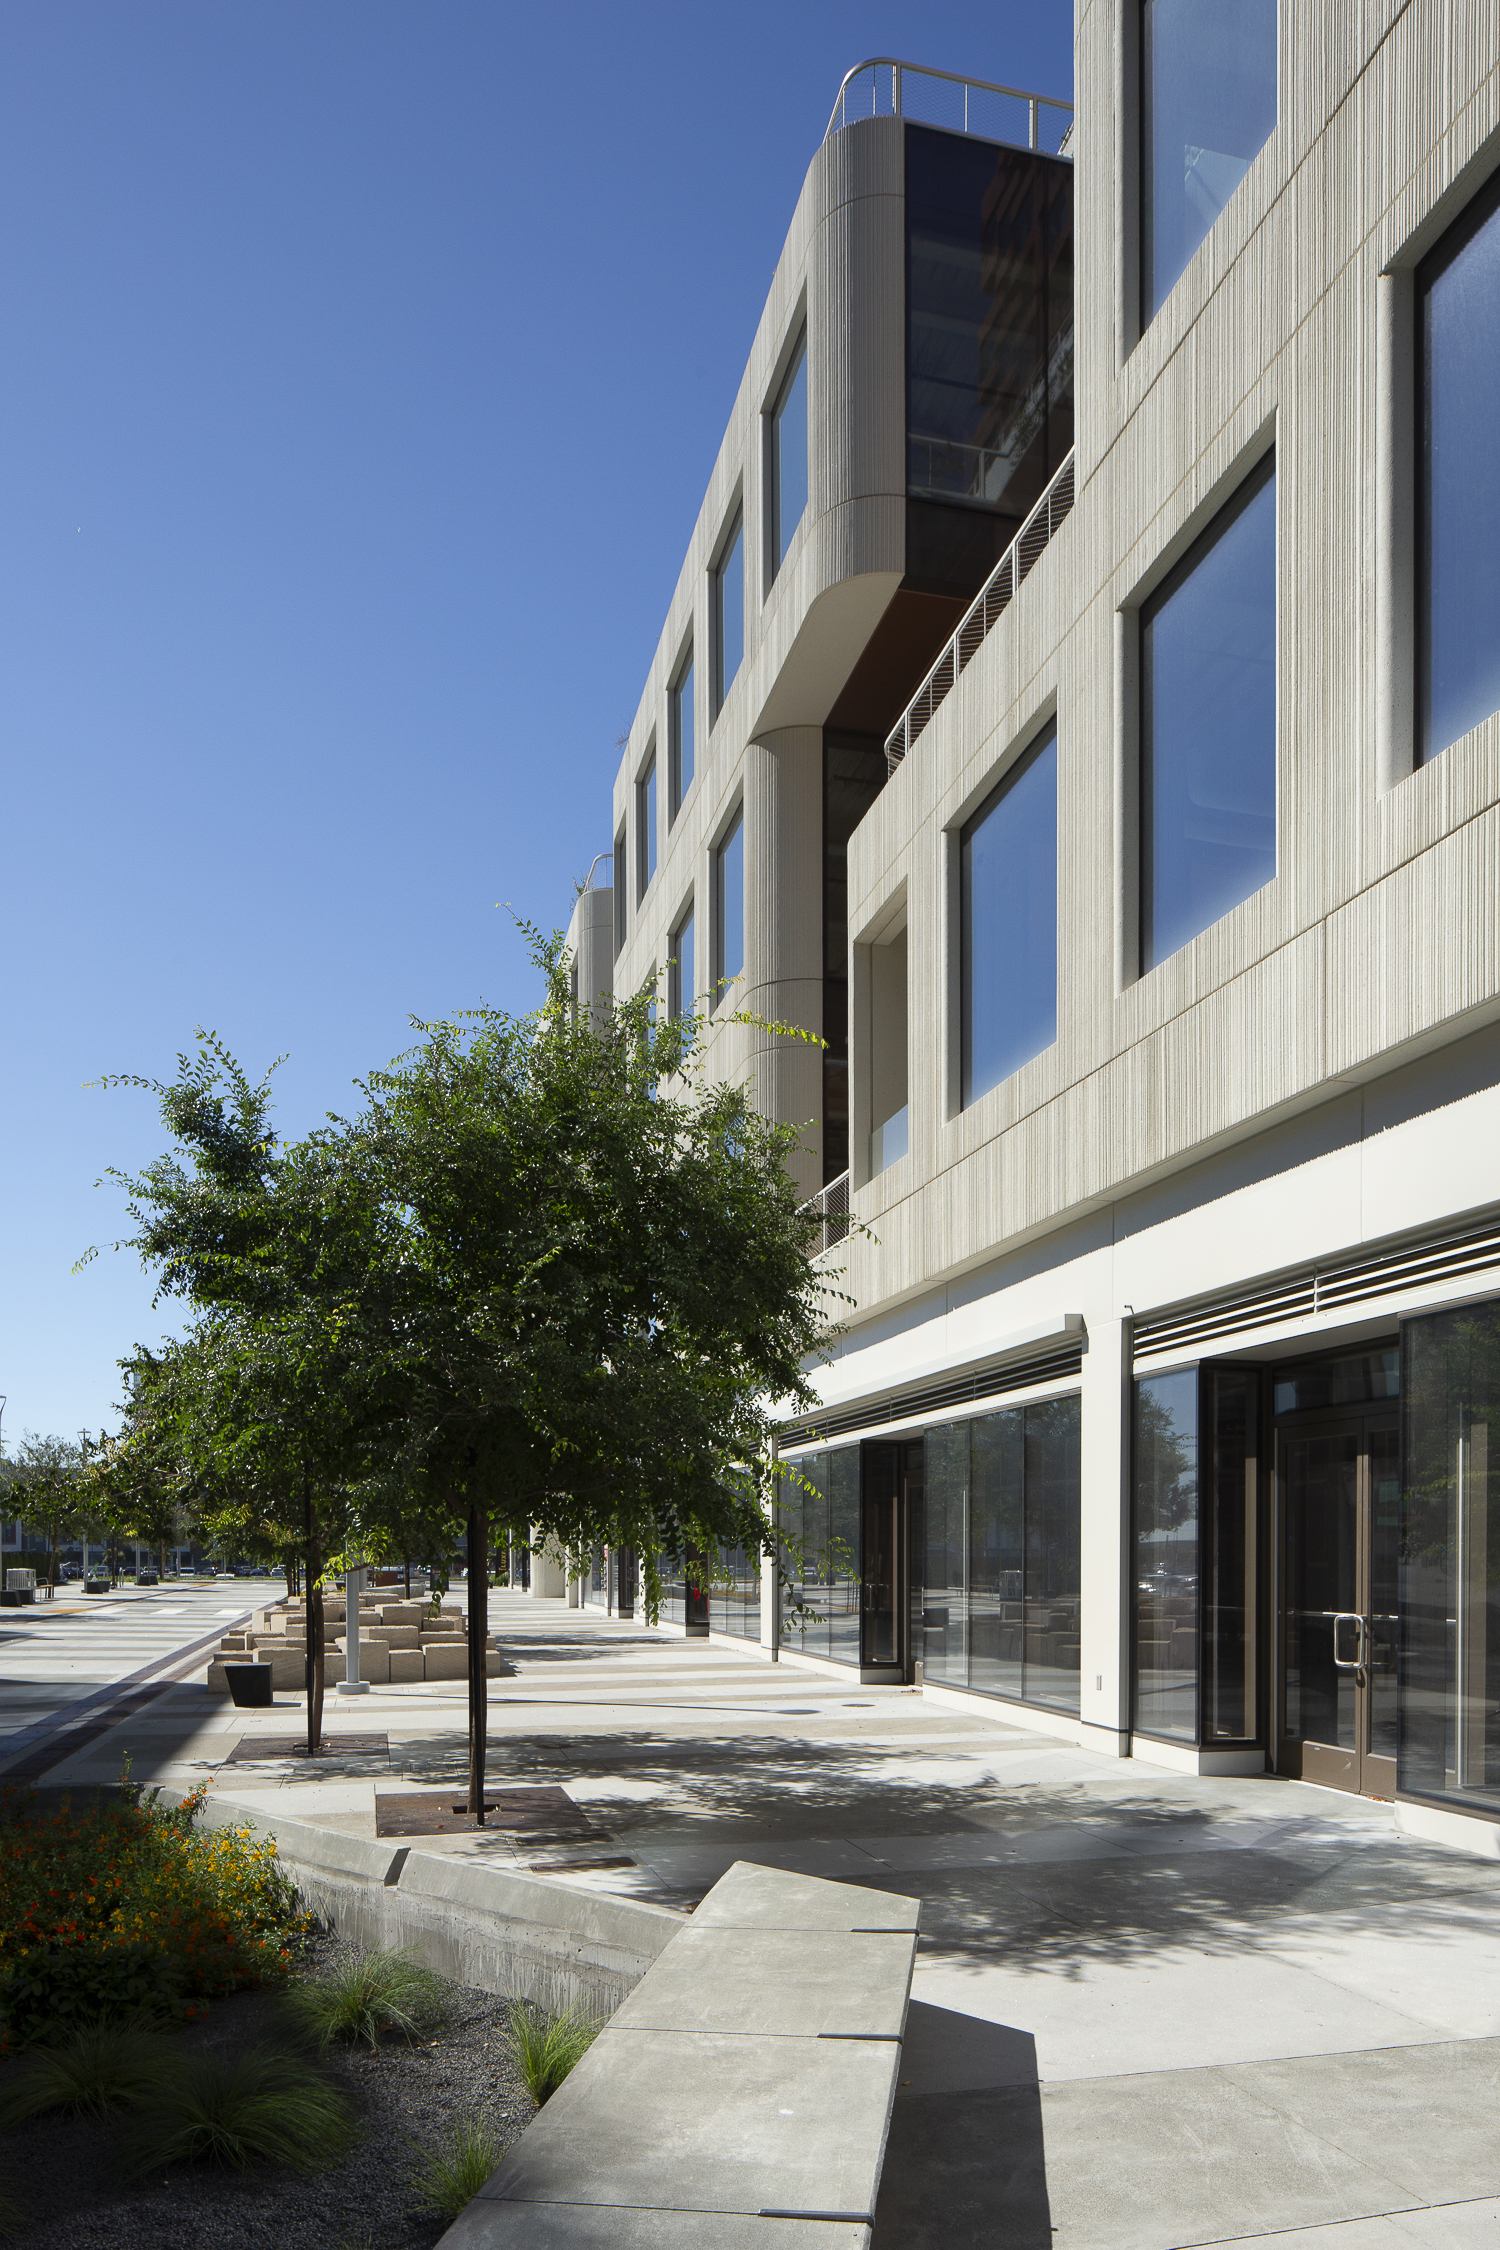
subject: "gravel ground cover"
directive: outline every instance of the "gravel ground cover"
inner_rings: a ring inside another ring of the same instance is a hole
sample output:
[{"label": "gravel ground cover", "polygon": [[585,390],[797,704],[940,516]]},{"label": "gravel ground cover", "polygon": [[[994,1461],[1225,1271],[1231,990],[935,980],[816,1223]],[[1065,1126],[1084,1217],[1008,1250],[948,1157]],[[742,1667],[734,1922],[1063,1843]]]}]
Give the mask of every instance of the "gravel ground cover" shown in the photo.
[{"label": "gravel ground cover", "polygon": [[[334,2168],[311,2176],[271,2170],[243,2177],[205,2166],[182,2166],[135,2184],[121,2179],[117,2149],[129,2131],[129,2115],[113,2126],[47,2115],[0,2137],[0,2187],[20,2205],[26,2250],[430,2250],[451,2222],[421,2208],[412,2185],[423,2153],[443,2143],[464,2116],[481,2115],[508,2145],[535,2114],[505,2048],[506,2001],[442,1979],[449,2012],[438,2036],[414,2046],[390,2040],[375,2049],[334,2047],[327,2070],[358,2111],[361,2135],[352,2153]],[[279,1995],[263,1990],[214,2001],[205,2020],[179,2034],[184,2051],[245,2048],[278,2036]],[[322,1935],[309,1946],[307,1968],[326,1971],[355,1950]],[[0,2089],[21,2064],[0,2061]]]}]

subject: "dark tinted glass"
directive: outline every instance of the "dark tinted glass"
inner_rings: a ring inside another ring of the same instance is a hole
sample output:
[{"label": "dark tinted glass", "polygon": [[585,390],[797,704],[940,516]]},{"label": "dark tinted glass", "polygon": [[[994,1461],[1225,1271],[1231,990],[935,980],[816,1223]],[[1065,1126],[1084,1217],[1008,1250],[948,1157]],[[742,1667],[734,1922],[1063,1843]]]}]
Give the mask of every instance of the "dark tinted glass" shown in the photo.
[{"label": "dark tinted glass", "polygon": [[977,1689],[1019,1698],[1023,1693],[1023,1658],[1025,1635],[1025,1459],[1023,1409],[980,1417],[971,1424],[972,1444],[970,1535],[970,1685]]},{"label": "dark tinted glass", "polygon": [[1151,320],[1276,125],[1277,112],[1277,0],[1144,0],[1142,60],[1142,323]]},{"label": "dark tinted glass", "polygon": [[1056,1037],[1057,937],[1056,735],[1052,729],[965,827],[961,839],[962,1097],[966,1106],[1053,1043]]},{"label": "dark tinted glass", "polygon": [[669,978],[669,1014],[674,1017],[693,1010],[696,997],[694,958],[694,915],[690,912],[684,917],[672,939],[673,958]]},{"label": "dark tinted glass", "polygon": [[1198,1374],[1191,1369],[1141,1380],[1137,1385],[1134,1558],[1135,1562],[1135,1670],[1134,1725],[1143,1732],[1191,1741],[1197,1740],[1198,1482]]},{"label": "dark tinted glass", "polygon": [[1257,1435],[1258,1378],[1246,1370],[1215,1369],[1209,1377],[1212,1460],[1212,1493],[1202,1567],[1203,1740],[1248,1739],[1256,1733],[1254,1602],[1257,1529]]},{"label": "dark tinted glass", "polygon": [[693,778],[694,764],[694,664],[690,653],[671,694],[670,726],[672,773],[672,809],[674,813],[680,805]]},{"label": "dark tinted glass", "polygon": [[807,505],[809,476],[808,445],[807,365],[805,338],[797,346],[793,364],[784,382],[771,419],[771,464],[773,576],[782,561]]},{"label": "dark tinted glass", "polygon": [[1459,221],[1419,272],[1419,384],[1421,411],[1419,466],[1419,761],[1437,755],[1500,708],[1500,469],[1500,416],[1496,409],[1500,345],[1500,181],[1498,177]]},{"label": "dark tinted glass", "polygon": [[1140,951],[1143,972],[1165,959],[1272,879],[1276,870],[1276,563],[1275,478],[1269,462],[1248,482],[1142,611],[1142,877]]},{"label": "dark tinted glass", "polygon": [[626,830],[623,826],[616,837],[613,856],[614,932],[614,947],[617,957],[624,945],[627,932],[628,902],[628,871]]},{"label": "dark tinted glass", "polygon": [[958,135],[907,128],[908,317],[908,489],[912,494],[992,509],[1019,520],[1030,509],[1071,444],[1073,384],[1072,165]]},{"label": "dark tinted glass", "polygon": [[1398,1589],[1401,1640],[1399,1682],[1399,1787],[1425,1796],[1458,1798],[1500,1812],[1500,1303],[1493,1302],[1411,1319],[1403,1324],[1403,1458]]},{"label": "dark tinted glass", "polygon": [[1394,1348],[1276,1367],[1273,1379],[1273,1411],[1278,1415],[1400,1397],[1400,1352]]},{"label": "dark tinted glass", "polygon": [[715,575],[715,716],[722,704],[741,664],[744,648],[744,580],[742,523],[737,520]]},{"label": "dark tinted glass", "polygon": [[743,816],[736,818],[734,826],[717,851],[715,894],[716,926],[716,996],[744,971],[744,879]]},{"label": "dark tinted glass", "polygon": [[923,1630],[922,1647],[924,1678],[961,1687],[967,1683],[967,1634],[968,1582],[967,1549],[969,1494],[969,1422],[934,1426],[926,1429],[925,1472],[926,1477]]},{"label": "dark tinted glass", "polygon": [[1034,1403],[1024,1409],[1025,1461],[1025,1614],[1024,1693],[1027,1700],[1075,1711],[1079,1708],[1081,1589],[1080,1542],[1080,1401],[1076,1396]]},{"label": "dark tinted glass", "polygon": [[859,1664],[859,1582],[860,1448],[853,1446],[834,1449],[828,1457],[829,1529],[826,1578],[829,1625],[829,1654],[834,1660]]},{"label": "dark tinted glass", "polygon": [[638,889],[643,894],[654,875],[657,862],[656,795],[656,767],[654,757],[638,785],[637,796],[638,834]]}]

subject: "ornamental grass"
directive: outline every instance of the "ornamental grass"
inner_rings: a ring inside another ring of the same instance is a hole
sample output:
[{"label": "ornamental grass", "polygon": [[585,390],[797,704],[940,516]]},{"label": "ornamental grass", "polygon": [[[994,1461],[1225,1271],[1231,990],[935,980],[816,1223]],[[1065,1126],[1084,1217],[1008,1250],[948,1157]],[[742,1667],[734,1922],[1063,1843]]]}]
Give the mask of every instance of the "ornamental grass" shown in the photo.
[{"label": "ornamental grass", "polygon": [[175,1808],[128,1789],[79,1809],[67,1800],[54,1813],[29,1792],[0,1792],[0,2052],[98,2020],[131,2016],[188,2021],[210,1997],[285,1980],[311,1925],[269,1839],[255,1837],[248,1825],[203,1832],[195,1824],[206,1793],[199,1788]]}]

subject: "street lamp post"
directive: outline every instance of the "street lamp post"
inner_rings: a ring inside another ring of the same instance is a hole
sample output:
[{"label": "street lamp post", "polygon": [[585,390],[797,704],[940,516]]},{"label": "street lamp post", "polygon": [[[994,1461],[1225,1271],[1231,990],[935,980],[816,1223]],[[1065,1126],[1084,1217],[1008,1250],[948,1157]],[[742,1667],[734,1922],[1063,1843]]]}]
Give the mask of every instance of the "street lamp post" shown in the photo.
[{"label": "street lamp post", "polygon": [[345,1570],[346,1677],[335,1684],[336,1691],[351,1694],[368,1692],[370,1684],[360,1678],[359,1619],[359,1599],[364,1587],[365,1569],[364,1564],[350,1564]]}]

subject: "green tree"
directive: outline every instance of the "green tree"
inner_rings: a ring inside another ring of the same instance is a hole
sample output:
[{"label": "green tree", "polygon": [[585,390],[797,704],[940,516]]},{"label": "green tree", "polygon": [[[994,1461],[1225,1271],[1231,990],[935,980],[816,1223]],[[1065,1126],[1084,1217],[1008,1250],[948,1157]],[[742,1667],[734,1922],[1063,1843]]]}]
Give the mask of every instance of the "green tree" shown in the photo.
[{"label": "green tree", "polygon": [[55,1588],[58,1578],[58,1555],[61,1542],[85,1535],[90,1526],[90,1502],[83,1478],[80,1445],[55,1435],[41,1436],[26,1431],[13,1459],[8,1504],[23,1521],[44,1533],[49,1550],[49,1584]]}]

